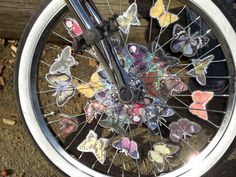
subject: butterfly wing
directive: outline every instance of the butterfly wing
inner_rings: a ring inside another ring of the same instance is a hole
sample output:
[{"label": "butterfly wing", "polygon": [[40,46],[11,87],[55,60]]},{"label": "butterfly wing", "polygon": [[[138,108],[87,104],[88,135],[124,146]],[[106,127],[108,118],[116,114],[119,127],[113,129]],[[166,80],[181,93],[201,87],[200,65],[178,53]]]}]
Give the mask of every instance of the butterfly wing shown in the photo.
[{"label": "butterfly wing", "polygon": [[129,156],[134,159],[139,159],[138,145],[137,144],[135,141],[131,141],[130,144],[129,148],[127,150]]},{"label": "butterfly wing", "polygon": [[184,131],[182,130],[181,129],[177,122],[173,122],[169,125],[170,133],[170,138],[172,142],[179,143],[180,141],[184,136]]},{"label": "butterfly wing", "polygon": [[202,48],[208,44],[210,40],[208,37],[198,36],[193,39],[197,44],[197,48],[199,49]]},{"label": "butterfly wing", "polygon": [[158,0],[151,9],[150,12],[150,16],[153,18],[159,19],[160,16],[166,11],[165,8],[163,0]]},{"label": "butterfly wing", "polygon": [[184,56],[188,57],[192,57],[192,56],[196,55],[196,54],[198,50],[197,43],[191,39],[192,40],[188,40],[186,41],[184,47],[180,50],[182,51]]},{"label": "butterfly wing", "polygon": [[186,45],[186,41],[189,39],[187,31],[180,25],[178,24],[176,24],[173,29],[173,38],[175,38],[171,41],[171,45],[170,46],[172,51],[176,53],[181,51],[185,46]]},{"label": "butterfly wing", "polygon": [[62,134],[66,136],[76,131],[78,127],[77,125],[77,121],[73,119],[70,119],[68,115],[63,114],[59,114],[58,118],[59,120],[59,124],[62,125],[61,130],[62,130]]},{"label": "butterfly wing", "polygon": [[86,137],[87,138],[83,141],[81,143],[77,148],[77,150],[78,150],[82,152],[94,152],[94,148],[96,144],[97,140],[97,134],[93,131],[91,129]]},{"label": "butterfly wing", "polygon": [[75,88],[71,85],[70,86],[65,89],[65,90],[57,92],[56,98],[56,102],[58,106],[59,107],[60,107],[66,104],[68,100],[74,96],[75,92]]},{"label": "butterfly wing", "polygon": [[104,85],[103,84],[100,80],[99,75],[96,73],[94,73],[91,77],[91,82],[90,80],[91,86],[92,88],[97,91],[100,91],[104,89]]},{"label": "butterfly wing", "polygon": [[139,20],[137,16],[138,10],[137,3],[132,3],[129,7],[127,11],[126,10],[125,15],[129,20],[131,25],[137,26],[141,25],[140,24]]},{"label": "butterfly wing", "polygon": [[95,95],[95,94],[94,90],[91,88],[90,84],[79,84],[81,85],[77,86],[77,90],[84,95],[86,96],[84,97],[91,98]]},{"label": "butterfly wing", "polygon": [[200,125],[196,123],[191,121],[191,123],[190,121],[186,128],[186,132],[189,134],[193,134],[197,133],[201,131],[201,126]]},{"label": "butterfly wing", "polygon": [[93,105],[90,103],[89,103],[85,106],[84,111],[86,114],[86,119],[87,123],[90,123],[94,120],[95,116],[94,117],[95,112],[93,111],[95,111]]},{"label": "butterfly wing", "polygon": [[94,148],[94,154],[98,161],[99,162],[102,164],[104,164],[104,163],[106,159],[106,153],[105,148],[107,147],[108,143],[108,139],[102,138],[100,138],[96,143],[95,147]]},{"label": "butterfly wing", "polygon": [[107,118],[99,121],[99,125],[103,127],[104,128],[108,128],[109,129],[113,128],[115,120],[112,116],[108,116]]},{"label": "butterfly wing", "polygon": [[165,12],[164,14],[160,16],[159,20],[159,24],[163,29],[163,27],[167,27],[171,24],[176,22],[177,20],[178,22],[179,17],[176,15],[169,12]]},{"label": "butterfly wing", "polygon": [[205,105],[200,103],[195,103],[195,102],[191,104],[189,108],[189,111],[194,115],[195,115],[200,118],[204,120],[208,120],[208,113],[207,113]]},{"label": "butterfly wing", "polygon": [[72,79],[71,76],[68,75],[63,73],[57,74],[52,74],[48,73],[46,76],[46,80],[51,84],[54,86],[56,86],[61,83],[71,83]]},{"label": "butterfly wing", "polygon": [[159,172],[163,172],[165,167],[165,160],[163,156],[157,151],[152,151],[152,150],[148,152],[148,158],[155,166],[158,170]]},{"label": "butterfly wing", "polygon": [[171,108],[167,106],[163,108],[161,112],[161,117],[163,117],[167,118],[173,116],[175,113],[175,111]]},{"label": "butterfly wing", "polygon": [[76,19],[70,18],[65,18],[64,20],[63,18],[63,23],[65,27],[68,31],[68,34],[73,38],[77,37],[83,34],[83,30],[82,29],[78,23]]},{"label": "butterfly wing", "polygon": [[206,104],[214,97],[214,92],[206,91],[202,92],[204,91],[197,91],[193,92],[191,96],[192,96],[193,101],[197,103]]}]

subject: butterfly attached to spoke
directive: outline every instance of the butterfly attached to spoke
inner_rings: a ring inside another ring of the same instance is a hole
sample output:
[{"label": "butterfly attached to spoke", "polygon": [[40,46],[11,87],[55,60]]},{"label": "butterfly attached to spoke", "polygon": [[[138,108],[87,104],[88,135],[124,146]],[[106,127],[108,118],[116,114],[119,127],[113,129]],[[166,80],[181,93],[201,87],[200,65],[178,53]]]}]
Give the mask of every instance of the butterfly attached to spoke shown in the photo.
[{"label": "butterfly attached to spoke", "polygon": [[119,25],[120,30],[125,34],[128,34],[130,30],[130,27],[133,26],[140,26],[140,22],[137,16],[138,10],[138,8],[136,2],[132,3],[129,7],[126,12],[125,12],[116,19],[116,20]]},{"label": "butterfly attached to spoke", "polygon": [[124,128],[124,122],[121,121],[123,120],[115,119],[117,118],[111,116],[107,116],[107,118],[105,119],[103,119],[99,121],[99,125],[104,128],[106,128],[112,131],[117,133],[118,134],[123,136],[127,136],[127,133],[125,129]]},{"label": "butterfly attached to spoke", "polygon": [[71,75],[71,70],[70,72],[71,67],[75,66],[73,65],[78,65],[78,63],[71,54],[71,48],[72,47],[69,46],[65,47],[61,53],[55,61],[51,66],[49,71],[51,74],[64,73],[70,75]]},{"label": "butterfly attached to spoke", "polygon": [[206,109],[206,105],[212,100],[214,96],[214,92],[204,91],[206,92],[200,91],[196,91],[192,93],[192,97],[193,103],[190,105],[189,110],[193,115],[195,115],[200,118],[204,120],[208,120],[208,113]]},{"label": "butterfly attached to spoke", "polygon": [[68,34],[72,37],[70,38],[75,38],[82,35],[83,34],[83,30],[80,26],[76,19],[68,17],[68,18],[63,19],[63,23],[68,32]]},{"label": "butterfly attached to spoke", "polygon": [[160,26],[163,27],[167,27],[171,24],[176,22],[176,20],[177,22],[179,18],[178,16],[174,14],[169,12],[167,8],[167,11],[164,4],[164,1],[162,0],[157,0],[157,1],[151,9],[150,12],[150,16],[153,18],[157,19],[159,23]]},{"label": "butterfly attached to spoke", "polygon": [[185,118],[181,118],[183,119],[179,119],[177,122],[173,122],[169,125],[170,133],[170,138],[172,142],[179,143],[182,139],[186,139],[187,135],[190,136],[193,134],[199,133],[201,131],[201,127],[200,125]]},{"label": "butterfly attached to spoke", "polygon": [[166,99],[170,98],[173,94],[173,92],[175,92],[180,93],[188,90],[188,86],[182,81],[181,80],[180,78],[175,75],[171,75],[166,78],[168,79],[164,79],[162,83],[160,84],[159,89],[162,99],[166,100]]},{"label": "butterfly attached to spoke", "polygon": [[56,97],[56,103],[58,107],[60,107],[66,104],[68,100],[74,96],[76,91],[76,90],[73,84],[72,83],[72,79],[70,75],[64,74],[63,73],[59,74],[50,74],[50,73],[45,76],[46,80],[52,85],[49,85],[49,87],[55,89],[55,93],[52,95]]},{"label": "butterfly attached to spoke", "polygon": [[107,112],[108,108],[107,106],[103,104],[96,100],[93,100],[88,103],[87,104],[84,109],[84,111],[86,114],[86,121],[87,123],[91,123],[94,119],[95,118],[97,118],[97,115],[100,114],[105,114],[103,113]]},{"label": "butterfly attached to spoke", "polygon": [[188,57],[192,57],[196,55],[199,49],[203,48],[205,46],[209,43],[209,38],[207,37],[198,35],[198,32],[197,32],[192,35],[191,34],[191,30],[190,26],[186,32],[185,28],[178,24],[177,23],[174,27],[173,32],[173,39],[170,46],[172,51],[176,53],[178,52],[182,52],[184,56]]},{"label": "butterfly attached to spoke", "polygon": [[95,72],[91,77],[91,79],[89,83],[83,84],[79,84],[77,87],[77,89],[80,93],[84,94],[87,98],[91,98],[98,92],[103,90],[104,89],[104,85],[101,81],[98,74]]},{"label": "butterfly attached to spoke", "polygon": [[77,131],[78,127],[78,123],[77,119],[74,119],[73,117],[73,119],[69,116],[65,114],[59,114],[58,117],[59,121],[59,125],[61,125],[60,131],[61,130],[63,135],[66,136],[67,136],[72,133],[76,131]]},{"label": "butterfly attached to spoke", "polygon": [[[152,46],[152,50],[153,54],[151,55],[154,55],[153,62],[153,63],[157,65],[156,66],[165,70],[169,68],[169,67],[173,67],[179,64],[180,62],[180,60],[179,59],[168,54],[167,55],[163,48],[160,47],[157,43],[153,43]],[[156,68],[152,68],[153,71]]]},{"label": "butterfly attached to spoke", "polygon": [[106,150],[105,150],[108,145],[109,140],[105,138],[99,138],[98,140],[98,135],[92,130],[91,129],[86,137],[86,138],[77,148],[79,151],[84,152],[89,152],[93,153],[97,160],[103,165],[106,159]]},{"label": "butterfly attached to spoke", "polygon": [[189,75],[195,77],[199,84],[203,86],[207,85],[206,84],[206,75],[209,64],[210,65],[214,58],[214,55],[209,55],[211,56],[208,56],[203,59],[193,59],[192,61],[192,65],[195,67],[186,73]]},{"label": "butterfly attached to spoke", "polygon": [[126,156],[129,156],[134,159],[139,159],[140,156],[139,155],[138,146],[136,142],[135,141],[131,141],[130,139],[126,137],[122,137],[121,139],[112,143],[112,146],[116,149],[120,151],[121,153],[125,153]]},{"label": "butterfly attached to spoke", "polygon": [[148,155],[148,159],[150,160],[160,173],[164,171],[166,167],[166,164],[170,164],[168,160],[168,159],[173,157],[173,155],[177,153],[179,150],[179,148],[180,147],[169,144],[159,143],[157,143],[153,145],[153,149],[155,150],[149,150]]}]

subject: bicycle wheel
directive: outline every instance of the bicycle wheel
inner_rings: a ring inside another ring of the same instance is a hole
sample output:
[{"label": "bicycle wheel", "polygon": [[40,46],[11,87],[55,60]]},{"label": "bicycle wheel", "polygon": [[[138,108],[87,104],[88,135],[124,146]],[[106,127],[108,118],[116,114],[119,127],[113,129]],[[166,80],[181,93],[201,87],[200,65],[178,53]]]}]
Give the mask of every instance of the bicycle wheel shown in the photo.
[{"label": "bicycle wheel", "polygon": [[[133,2],[106,0],[108,1],[97,1],[97,7],[105,18],[117,13],[120,17],[116,18],[120,31],[112,36],[111,40],[117,55],[125,70],[132,79],[130,84],[141,89],[143,93],[137,96],[136,102],[127,104],[120,102],[117,96],[117,91],[100,62],[98,55],[90,45],[77,54],[72,46],[72,39],[77,38],[84,32],[68,9],[64,0],[49,0],[31,21],[25,31],[20,43],[16,68],[16,90],[20,111],[29,130],[38,146],[55,165],[66,174],[72,176],[200,176],[204,174],[218,162],[230,145],[234,138],[236,133],[234,126],[236,122],[235,109],[235,65],[234,61],[236,57],[235,46],[236,37],[233,29],[223,14],[211,1],[197,0],[186,1],[178,0]],[[55,41],[62,45],[52,45]],[[109,9],[109,13],[103,9]]]}]

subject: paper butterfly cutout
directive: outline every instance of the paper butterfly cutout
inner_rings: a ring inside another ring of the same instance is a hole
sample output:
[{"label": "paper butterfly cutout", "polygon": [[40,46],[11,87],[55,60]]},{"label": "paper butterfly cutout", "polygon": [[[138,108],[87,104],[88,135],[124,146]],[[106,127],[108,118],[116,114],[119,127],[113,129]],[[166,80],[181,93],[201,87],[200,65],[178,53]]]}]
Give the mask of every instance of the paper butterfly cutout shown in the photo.
[{"label": "paper butterfly cutout", "polygon": [[88,98],[92,98],[97,92],[103,90],[104,88],[104,86],[102,82],[101,82],[99,77],[97,73],[94,73],[91,77],[91,79],[89,83],[85,84],[80,84],[77,88],[78,91],[83,94]]},{"label": "paper butterfly cutout", "polygon": [[153,145],[153,149],[155,150],[150,150],[148,153],[148,158],[155,166],[158,170],[159,172],[163,172],[164,171],[167,160],[167,158],[170,158],[179,151],[179,147],[177,146],[172,145],[168,144],[161,143],[157,143]]},{"label": "paper butterfly cutout", "polygon": [[209,56],[208,56],[201,60],[199,59],[194,59],[193,58],[192,63],[194,67],[194,68],[188,72],[186,73],[189,74],[191,76],[195,77],[199,84],[203,86],[206,85],[206,75],[208,67],[212,61],[213,61],[214,57],[215,56],[211,55]]},{"label": "paper butterfly cutout", "polygon": [[134,122],[132,123],[140,123],[142,121],[142,117],[141,112],[142,110],[145,106],[145,104],[137,103],[138,104],[134,104],[130,110],[129,112],[129,116],[130,116],[132,121]]},{"label": "paper butterfly cutout", "polygon": [[166,118],[173,116],[175,113],[173,109],[169,107],[163,102],[160,100],[156,98],[155,100],[154,98],[153,104],[147,107],[146,106],[145,112],[142,113],[146,115],[142,115],[148,117],[150,117],[149,118],[146,125],[151,130],[156,134],[160,130],[159,128],[162,124],[163,122],[167,123]]},{"label": "paper butterfly cutout", "polygon": [[62,130],[62,134],[65,136],[66,136],[76,131],[77,131],[78,126],[78,122],[74,119],[70,118],[71,117],[65,114],[60,114],[58,115],[59,123],[61,126],[60,130]]},{"label": "paper butterfly cutout", "polygon": [[176,23],[174,22],[178,21],[179,17],[176,15],[167,11],[165,8],[165,6],[163,0],[157,0],[157,1],[151,9],[150,11],[150,15],[152,18],[156,18],[158,21],[160,26],[162,27],[166,27],[173,23]]},{"label": "paper butterfly cutout", "polygon": [[176,143],[180,142],[181,139],[186,139],[186,137],[187,135],[192,136],[192,134],[196,134],[196,133],[200,132],[201,128],[202,127],[198,124],[187,119],[183,118],[184,119],[180,119],[176,122],[172,122],[169,126],[170,132],[170,137],[171,141],[175,142]]},{"label": "paper butterfly cutout", "polygon": [[137,9],[137,5],[135,2],[131,4],[126,12],[123,13],[123,15],[121,15],[116,19],[120,29],[124,34],[128,34],[130,30],[130,28],[132,25],[135,26],[140,26],[140,24],[139,20],[137,16],[138,11]]},{"label": "paper butterfly cutout", "polygon": [[53,96],[56,96],[56,103],[58,107],[65,105],[68,100],[73,97],[76,91],[75,87],[72,84],[72,80],[71,76],[70,76],[66,74],[50,74],[50,73],[46,75],[46,79],[51,85],[48,86],[54,89],[55,89],[55,94],[54,92]]},{"label": "paper butterfly cutout", "polygon": [[164,51],[158,44],[154,43],[153,44],[152,50],[155,55],[154,60],[153,58],[153,63],[156,63],[159,64],[155,66],[165,69],[168,69],[169,67],[173,67],[179,64],[180,62],[180,60],[175,57],[171,56]]},{"label": "paper butterfly cutout", "polygon": [[63,23],[68,32],[69,35],[73,38],[77,37],[83,34],[83,30],[80,26],[76,19],[70,18],[65,18],[64,20],[63,18]]},{"label": "paper butterfly cutout", "polygon": [[133,62],[132,60],[132,65],[136,70],[141,71],[145,70],[147,66],[147,64],[145,60],[147,59],[150,54],[150,53],[147,48],[141,45],[136,44],[132,43],[128,44],[127,47],[128,53],[132,56]]},{"label": "paper butterfly cutout", "polygon": [[124,125],[122,121],[122,120],[117,119],[111,116],[106,117],[108,118],[99,121],[99,124],[101,127],[110,129],[110,130],[115,132],[120,135],[125,136],[127,136],[127,132],[126,131],[123,127]]},{"label": "paper butterfly cutout", "polygon": [[92,100],[92,101],[89,102],[91,103],[87,103],[87,104],[84,109],[84,110],[86,114],[86,119],[87,123],[91,123],[94,119],[95,118],[97,117],[97,114],[106,112],[108,108],[107,106],[103,104],[96,100]]},{"label": "paper butterfly cutout", "polygon": [[184,56],[188,57],[192,57],[197,54],[198,50],[201,48],[202,48],[208,44],[210,38],[202,36],[197,36],[198,32],[197,32],[192,35],[191,34],[191,27],[190,29],[189,27],[187,32],[181,25],[177,24],[174,26],[173,33],[173,39],[170,46],[171,46],[171,50],[176,53],[178,52],[182,52]]},{"label": "paper butterfly cutout", "polygon": [[122,137],[121,140],[120,140],[113,142],[112,146],[116,149],[120,151],[121,153],[125,153],[126,156],[129,156],[134,159],[139,159],[139,155],[137,143],[134,141],[130,141],[129,138],[125,137]]},{"label": "paper butterfly cutout", "polygon": [[60,73],[64,73],[70,75],[71,75],[71,73],[70,68],[75,65],[78,65],[78,63],[71,54],[71,48],[70,46],[66,46],[68,47],[64,48],[60,56],[59,55],[57,59],[55,59],[55,61],[51,66],[49,72],[52,74]]},{"label": "paper butterfly cutout", "polygon": [[183,82],[182,82],[180,78],[174,75],[169,77],[161,83],[160,88],[159,90],[163,99],[165,99],[171,97],[174,91],[175,92],[180,93],[188,90],[188,86]]},{"label": "paper butterfly cutout", "polygon": [[86,137],[86,138],[77,148],[79,151],[84,152],[90,152],[94,154],[98,161],[99,162],[102,164],[104,164],[106,157],[106,153],[105,148],[107,147],[108,143],[109,140],[104,138],[99,138],[98,140],[98,135],[92,130],[91,129]]},{"label": "paper butterfly cutout", "polygon": [[200,91],[196,91],[192,93],[192,95],[193,103],[190,105],[189,110],[192,114],[197,116],[202,119],[207,120],[208,120],[208,114],[206,110],[206,106],[210,100],[214,97],[214,92],[209,92],[205,91],[205,92]]}]

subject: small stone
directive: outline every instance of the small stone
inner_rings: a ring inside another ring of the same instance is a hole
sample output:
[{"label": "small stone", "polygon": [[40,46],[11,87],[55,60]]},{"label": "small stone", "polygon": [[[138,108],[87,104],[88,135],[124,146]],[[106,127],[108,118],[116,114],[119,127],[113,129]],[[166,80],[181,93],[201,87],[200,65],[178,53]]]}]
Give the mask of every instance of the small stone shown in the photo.
[{"label": "small stone", "polygon": [[2,173],[0,173],[2,177],[4,177],[8,176],[8,171],[5,167],[1,172]]},{"label": "small stone", "polygon": [[16,121],[8,119],[3,119],[3,123],[7,125],[11,125],[12,126],[16,124]]}]

